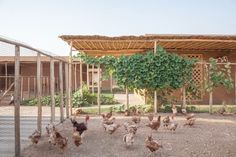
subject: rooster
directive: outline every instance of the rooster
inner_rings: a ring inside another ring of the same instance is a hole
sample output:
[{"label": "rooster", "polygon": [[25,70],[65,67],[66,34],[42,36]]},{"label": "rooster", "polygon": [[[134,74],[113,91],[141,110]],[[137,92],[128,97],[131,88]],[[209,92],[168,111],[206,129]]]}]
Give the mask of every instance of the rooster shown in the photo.
[{"label": "rooster", "polygon": [[102,116],[103,117],[109,119],[112,117],[112,112],[113,114],[112,109],[112,107],[110,111],[110,112],[105,114],[101,114]]},{"label": "rooster", "polygon": [[139,116],[134,116],[133,115],[132,120],[135,124],[139,124],[141,120],[141,117]]},{"label": "rooster", "polygon": [[85,135],[83,134],[87,129],[87,124],[90,117],[87,115],[86,114],[85,121],[85,122],[78,123],[75,119],[71,119],[71,121],[73,125],[74,129],[75,127],[77,132],[78,131],[81,136]]},{"label": "rooster", "polygon": [[31,141],[33,144],[37,144],[38,143],[40,138],[41,138],[41,133],[37,130],[36,129],[30,137],[29,135],[29,139],[31,139]]},{"label": "rooster", "polygon": [[78,148],[82,143],[81,141],[82,139],[79,132],[75,129],[77,128],[74,128],[73,136],[71,137],[74,139],[74,143]]},{"label": "rooster", "polygon": [[120,126],[120,124],[116,124],[114,123],[110,125],[104,124],[103,124],[105,131],[106,131],[110,134],[113,134]]},{"label": "rooster", "polygon": [[127,132],[128,133],[133,132],[131,133],[136,134],[137,130],[137,126],[136,125],[131,123],[132,122],[125,122],[123,125],[125,129]]},{"label": "rooster", "polygon": [[153,140],[152,136],[150,134],[150,137],[149,135],[145,141],[145,144],[146,146],[151,152],[152,153],[156,151],[160,148],[162,148],[162,144],[161,146],[157,141]]},{"label": "rooster", "polygon": [[111,118],[108,119],[108,118],[103,115],[102,116],[103,120],[102,118],[102,124],[106,124],[109,125],[114,123],[115,117]]},{"label": "rooster", "polygon": [[186,118],[187,120],[191,119],[195,117],[195,114],[193,113],[186,116]]},{"label": "rooster", "polygon": [[176,123],[173,119],[173,117],[169,122],[167,126],[167,129],[171,131],[175,131],[178,125],[178,123]]},{"label": "rooster", "polygon": [[52,124],[48,124],[45,128],[48,136],[49,136],[53,129],[55,129],[55,126]]},{"label": "rooster", "polygon": [[51,133],[50,134],[49,140],[47,141],[51,144],[56,145],[61,149],[64,150],[64,149],[67,145],[68,141],[68,138],[62,137],[62,136],[55,128],[54,126],[53,129]]},{"label": "rooster", "polygon": [[185,122],[184,127],[186,125],[193,126],[195,124],[195,120],[197,119],[194,118],[190,118],[192,119],[189,119]]},{"label": "rooster", "polygon": [[146,126],[150,127],[152,130],[156,130],[156,132],[159,128],[161,124],[161,116],[158,116],[158,118],[155,122],[154,120],[148,124]]}]

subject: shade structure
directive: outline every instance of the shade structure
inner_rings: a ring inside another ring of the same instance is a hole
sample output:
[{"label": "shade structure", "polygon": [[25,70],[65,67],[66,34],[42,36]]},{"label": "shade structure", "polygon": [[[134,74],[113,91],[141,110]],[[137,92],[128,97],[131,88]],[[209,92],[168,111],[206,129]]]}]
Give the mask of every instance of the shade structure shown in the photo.
[{"label": "shade structure", "polygon": [[142,53],[147,51],[153,49],[155,41],[159,45],[170,51],[186,50],[191,51],[209,51],[232,52],[236,52],[236,35],[165,35],[148,34],[140,36],[125,36],[113,37],[94,35],[86,36],[88,35],[63,35],[58,37],[65,41],[75,49],[73,50],[81,51],[89,55],[94,56],[112,55],[116,56],[125,55],[131,55],[137,53]]}]

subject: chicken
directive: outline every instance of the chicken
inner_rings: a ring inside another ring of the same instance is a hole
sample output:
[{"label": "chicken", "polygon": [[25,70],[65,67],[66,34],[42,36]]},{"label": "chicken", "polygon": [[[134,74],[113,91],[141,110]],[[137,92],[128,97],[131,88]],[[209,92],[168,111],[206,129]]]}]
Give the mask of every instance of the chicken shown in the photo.
[{"label": "chicken", "polygon": [[187,115],[186,118],[187,120],[191,119],[196,115],[192,113],[192,114]]},{"label": "chicken", "polygon": [[112,109],[111,107],[111,111],[109,113],[103,114],[102,113],[102,117],[106,117],[104,118],[110,119],[112,116],[112,112],[113,114]]},{"label": "chicken", "polygon": [[68,138],[62,137],[62,136],[57,130],[56,132],[55,126],[50,134],[50,136],[48,142],[51,144],[56,145],[63,150],[65,150],[63,149],[67,146],[68,140]]},{"label": "chicken", "polygon": [[41,137],[41,133],[37,130],[36,129],[30,137],[29,135],[29,139],[31,139],[31,141],[33,144],[37,144],[39,140]]},{"label": "chicken", "polygon": [[134,116],[133,115],[132,120],[135,124],[139,124],[141,120],[141,117],[139,116]]},{"label": "chicken", "polygon": [[172,107],[172,117],[175,117],[177,114],[177,109],[175,104],[173,104]]},{"label": "chicken", "polygon": [[130,116],[130,111],[126,109],[124,112],[125,117],[126,116]]},{"label": "chicken", "polygon": [[185,126],[186,125],[193,126],[195,124],[195,120],[197,119],[194,118],[190,118],[192,119],[187,120],[184,125]]},{"label": "chicken", "polygon": [[109,118],[109,119],[104,116],[105,115],[102,115],[103,119],[102,120],[102,124],[106,124],[109,125],[114,123],[115,117],[111,118]]},{"label": "chicken", "polygon": [[161,124],[161,116],[158,116],[158,118],[155,122],[154,120],[148,124],[146,126],[150,127],[152,130],[156,130],[156,132],[159,128]]},{"label": "chicken", "polygon": [[134,141],[134,133],[131,132],[126,134],[123,136],[123,142],[127,145],[125,146],[129,146],[133,145]]},{"label": "chicken", "polygon": [[127,132],[127,133],[131,133],[136,134],[137,130],[137,128],[136,124],[132,124],[131,122],[126,122],[122,125],[124,125],[124,127]]},{"label": "chicken", "polygon": [[148,136],[146,140],[145,139],[145,144],[146,146],[151,152],[152,153],[156,151],[160,148],[162,148],[162,144],[161,146],[157,141],[153,140],[152,136]]},{"label": "chicken", "polygon": [[55,129],[55,126],[52,124],[48,124],[45,128],[48,136],[49,136],[53,129]]},{"label": "chicken", "polygon": [[167,127],[170,122],[170,118],[171,117],[167,116],[165,118],[164,116],[163,122],[163,126],[166,127]]},{"label": "chicken", "polygon": [[184,108],[181,109],[181,110],[184,115],[188,114],[187,113],[187,110]]},{"label": "chicken", "polygon": [[120,124],[116,124],[114,123],[110,125],[104,124],[103,125],[105,129],[105,132],[106,130],[109,134],[113,134],[120,126]]},{"label": "chicken", "polygon": [[153,121],[154,115],[152,114],[148,114],[148,116],[147,116],[150,122]]},{"label": "chicken", "polygon": [[168,124],[167,129],[171,131],[175,131],[178,125],[178,123],[174,122],[170,122],[172,123]]},{"label": "chicken", "polygon": [[85,122],[78,123],[75,119],[71,119],[71,121],[73,125],[73,127],[77,128],[76,129],[80,134],[81,136],[87,129],[87,125],[89,118],[88,114],[87,116],[86,114],[85,121]]},{"label": "chicken", "polygon": [[78,148],[82,143],[82,141],[81,143],[82,139],[79,132],[75,129],[77,128],[74,128],[73,136],[71,137],[74,139],[74,143]]}]

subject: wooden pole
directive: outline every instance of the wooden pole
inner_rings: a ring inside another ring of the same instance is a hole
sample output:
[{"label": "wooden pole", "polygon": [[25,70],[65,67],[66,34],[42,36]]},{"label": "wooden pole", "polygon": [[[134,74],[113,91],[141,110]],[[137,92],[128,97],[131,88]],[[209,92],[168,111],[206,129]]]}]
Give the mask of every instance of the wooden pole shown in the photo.
[{"label": "wooden pole", "polygon": [[113,77],[111,73],[110,75],[110,90],[112,94],[113,92]]},{"label": "wooden pole", "polygon": [[63,107],[64,103],[63,96],[64,98],[63,89],[63,64],[61,60],[59,63],[59,77],[60,81],[59,79],[60,87],[60,122],[62,123],[64,120],[64,116]]},{"label": "wooden pole", "polygon": [[54,94],[55,90],[54,87],[55,89],[55,83],[54,68],[54,61],[52,57],[50,59],[50,83],[51,99],[51,122],[53,123],[55,120],[55,98]]},{"label": "wooden pole", "polygon": [[94,63],[92,66],[92,92],[94,95]]},{"label": "wooden pole", "polygon": [[186,109],[186,90],[184,86],[183,88],[183,104],[182,108]]},{"label": "wooden pole", "polygon": [[30,77],[28,77],[28,82],[27,80],[28,88],[28,99],[30,99]]},{"label": "wooden pole", "polygon": [[77,65],[76,62],[74,66],[75,66],[74,70],[75,68],[75,74],[74,72],[75,78],[74,82],[75,84],[75,90],[77,90]]},{"label": "wooden pole", "polygon": [[21,91],[20,95],[22,101],[23,99],[23,83],[24,79],[22,75],[21,78],[21,88],[20,86],[21,90]]},{"label": "wooden pole", "polygon": [[66,99],[65,105],[66,107],[66,118],[69,118],[69,102],[68,104],[69,101],[68,96],[69,96],[68,92],[69,94],[68,89],[68,63],[65,63],[65,85]]},{"label": "wooden pole", "polygon": [[[234,75],[235,79],[235,82],[234,80],[235,85],[234,90],[235,88],[235,105],[236,103],[236,71],[235,72],[235,77]],[[234,68],[236,69],[236,67]]]},{"label": "wooden pole", "polygon": [[126,89],[126,108],[128,111],[129,107],[129,92],[127,87]]},{"label": "wooden pole", "polygon": [[89,76],[89,65],[87,63],[87,85],[90,90]]},{"label": "wooden pole", "polygon": [[82,65],[83,67],[82,63],[83,65],[81,58],[80,60],[80,89],[82,89],[83,83],[83,72],[82,69],[83,71]]},{"label": "wooden pole", "polygon": [[42,109],[41,100],[42,94],[41,96],[42,90],[41,92],[42,88],[41,73],[41,61],[40,54],[38,51],[37,56],[37,98],[38,102],[37,100],[38,110],[37,125],[37,127],[38,131],[42,133]]},{"label": "wooden pole", "polygon": [[101,73],[100,68],[100,63],[98,66],[98,85],[97,98],[98,109],[98,113],[100,116],[101,112],[100,99],[100,89],[101,85],[100,87],[101,82],[100,73]]},{"label": "wooden pole", "polygon": [[34,90],[34,97],[36,97],[36,79],[37,78],[33,77]]},{"label": "wooden pole", "polygon": [[7,78],[8,73],[7,62],[5,64],[5,92],[8,88],[7,83],[8,83]]},{"label": "wooden pole", "polygon": [[20,48],[19,46],[15,46],[15,71],[14,88],[14,112],[15,130],[15,155],[16,157],[20,156],[21,145],[20,144],[20,76],[19,78],[20,72]]},{"label": "wooden pole", "polygon": [[71,97],[72,93],[72,46],[73,44],[71,40],[70,46],[69,61],[69,75],[68,73],[69,78],[69,82],[68,95],[68,103],[70,110],[70,115],[72,115],[72,101]]},{"label": "wooden pole", "polygon": [[[154,112],[157,113],[157,92],[155,89],[154,94]],[[155,40],[154,45],[154,53],[156,53],[157,43]]]},{"label": "wooden pole", "polygon": [[213,100],[213,92],[212,90],[209,94],[209,113],[212,114],[212,110]]}]

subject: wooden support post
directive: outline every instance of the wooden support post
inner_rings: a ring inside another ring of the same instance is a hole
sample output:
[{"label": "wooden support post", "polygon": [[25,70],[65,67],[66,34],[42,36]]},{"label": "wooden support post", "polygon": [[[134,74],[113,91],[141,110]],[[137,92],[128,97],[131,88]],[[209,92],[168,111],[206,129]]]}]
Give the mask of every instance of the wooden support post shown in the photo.
[{"label": "wooden support post", "polygon": [[60,87],[60,122],[62,123],[64,120],[64,112],[63,111],[64,101],[63,97],[64,99],[63,88],[63,64],[61,60],[59,63],[59,77],[60,81],[59,79]]},{"label": "wooden support post", "polygon": [[101,114],[101,110],[100,97],[100,89],[101,85],[99,84],[101,84],[101,80],[100,76],[101,72],[100,67],[100,63],[98,66],[98,84],[97,97],[98,111],[99,116]]},{"label": "wooden support post", "polygon": [[213,100],[213,92],[212,90],[209,94],[209,113],[212,114],[212,110]]},{"label": "wooden support post", "polygon": [[70,46],[69,61],[69,75],[68,73],[69,79],[69,83],[68,87],[69,85],[68,92],[68,103],[70,110],[70,115],[72,115],[72,97],[71,99],[72,93],[72,46],[73,44],[71,40]]},{"label": "wooden support post", "polygon": [[90,90],[90,86],[89,79],[90,81],[89,76],[89,65],[87,63],[87,85]]},{"label": "wooden support post", "polygon": [[7,62],[5,64],[5,92],[8,88],[8,84],[7,86],[8,83],[8,79],[7,81],[8,78],[7,77],[8,73]]},{"label": "wooden support post", "polygon": [[34,89],[34,97],[36,97],[36,79],[37,78],[33,77],[33,81]]},{"label": "wooden support post", "polygon": [[38,112],[37,123],[37,127],[38,131],[42,133],[42,112],[41,97],[42,97],[41,93],[42,88],[41,73],[41,62],[40,53],[37,53],[37,98]]},{"label": "wooden support post", "polygon": [[81,58],[80,60],[80,89],[82,89],[83,83],[83,67],[82,69],[83,64]]},{"label": "wooden support post", "polygon": [[92,92],[94,95],[94,63],[92,66]]},{"label": "wooden support post", "polygon": [[75,66],[74,70],[75,68],[74,76],[75,74],[74,78],[75,76],[74,82],[75,86],[75,90],[77,90],[77,64],[75,62],[74,68]]},{"label": "wooden support post", "polygon": [[21,76],[21,88],[20,86],[21,90],[21,91],[20,95],[22,101],[23,99],[23,84],[24,78],[25,77]]},{"label": "wooden support post", "polygon": [[113,77],[111,73],[110,75],[110,90],[112,94],[113,92]]},{"label": "wooden support post", "polygon": [[55,120],[55,98],[54,93],[55,95],[54,91],[55,93],[55,83],[54,68],[54,61],[52,57],[50,59],[50,83],[51,99],[51,122],[53,123]]},{"label": "wooden support post", "polygon": [[128,111],[129,107],[129,92],[127,87],[126,89],[126,108]]},{"label": "wooden support post", "polygon": [[[157,92],[155,89],[154,94],[154,112],[157,113]],[[154,45],[154,53],[156,53],[157,46],[157,42],[155,40]]]},{"label": "wooden support post", "polygon": [[[235,72],[234,80],[235,86],[234,85],[235,94],[235,105],[236,103],[236,71]],[[236,70],[236,66],[235,69]]]},{"label": "wooden support post", "polygon": [[186,90],[184,86],[183,88],[183,103],[182,108],[186,109]]},{"label": "wooden support post", "polygon": [[15,135],[15,157],[21,156],[20,155],[21,146],[20,143],[20,75],[20,48],[19,46],[15,46],[15,72],[14,87],[14,113]]},{"label": "wooden support post", "polygon": [[65,105],[66,107],[66,118],[69,118],[69,102],[68,104],[69,101],[68,96],[69,96],[68,92],[69,94],[68,89],[68,63],[65,63],[65,85],[66,99]]},{"label": "wooden support post", "polygon": [[28,88],[27,86],[28,90],[28,99],[30,99],[30,78],[29,76],[27,80]]},{"label": "wooden support post", "polygon": [[49,84],[49,77],[47,77],[46,80],[47,91],[47,95],[49,95],[49,87],[50,89]]}]

